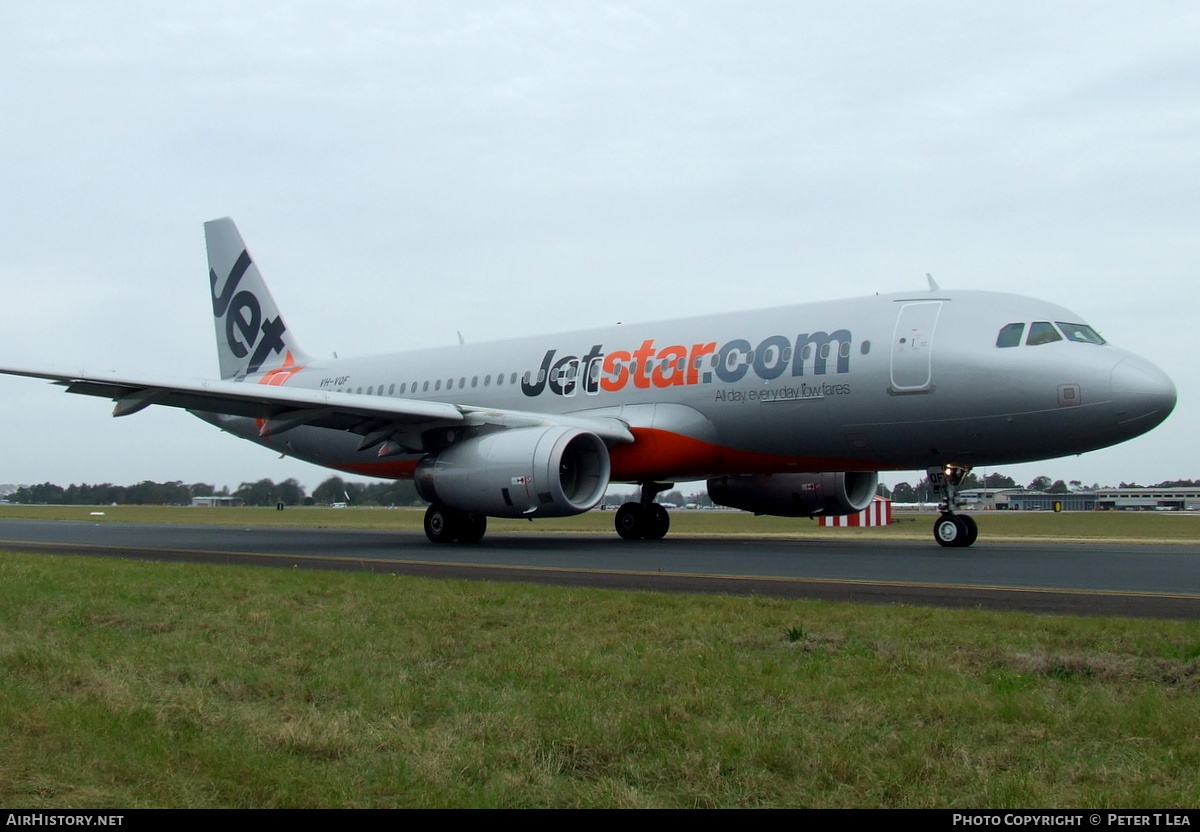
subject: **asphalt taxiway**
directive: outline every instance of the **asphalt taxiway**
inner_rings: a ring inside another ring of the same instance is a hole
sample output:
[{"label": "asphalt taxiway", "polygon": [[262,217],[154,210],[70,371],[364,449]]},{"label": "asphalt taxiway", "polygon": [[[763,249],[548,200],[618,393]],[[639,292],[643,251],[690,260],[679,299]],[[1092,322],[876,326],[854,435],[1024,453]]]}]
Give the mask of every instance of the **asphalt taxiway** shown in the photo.
[{"label": "asphalt taxiway", "polygon": [[0,520],[0,549],[158,559],[336,569],[668,591],[693,591],[1086,614],[1200,619],[1200,546],[1060,543],[1001,543],[982,540],[970,549],[942,549],[930,541],[901,542],[670,536],[657,542],[626,541],[604,536],[555,534],[491,534],[477,545],[433,545],[421,533],[316,529],[263,528],[18,520]]}]

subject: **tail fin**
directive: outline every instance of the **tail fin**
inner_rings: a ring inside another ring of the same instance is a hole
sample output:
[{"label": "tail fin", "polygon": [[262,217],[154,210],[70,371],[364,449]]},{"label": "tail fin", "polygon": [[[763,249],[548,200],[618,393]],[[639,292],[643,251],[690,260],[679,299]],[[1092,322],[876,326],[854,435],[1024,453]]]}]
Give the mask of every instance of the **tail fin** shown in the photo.
[{"label": "tail fin", "polygon": [[287,328],[233,221],[229,217],[205,222],[205,228],[212,304],[222,379],[239,378],[284,364],[304,363],[307,359]]}]

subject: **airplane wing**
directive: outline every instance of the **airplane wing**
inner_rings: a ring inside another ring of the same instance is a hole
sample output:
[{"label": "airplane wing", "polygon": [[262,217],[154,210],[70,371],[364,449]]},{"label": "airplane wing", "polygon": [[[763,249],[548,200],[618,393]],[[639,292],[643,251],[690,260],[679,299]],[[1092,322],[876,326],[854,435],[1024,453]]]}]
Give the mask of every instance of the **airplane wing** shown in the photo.
[{"label": "airplane wing", "polygon": [[609,446],[632,442],[634,438],[626,422],[607,416],[556,415],[459,405],[449,403],[354,394],[235,381],[157,377],[127,377],[112,373],[72,372],[60,369],[0,367],[0,373],[48,380],[65,388],[67,392],[112,399],[115,403],[113,416],[128,416],[152,405],[158,405],[261,420],[260,436],[272,436],[302,425],[349,431],[363,436],[362,450],[382,443],[395,432],[421,432],[439,427],[489,425],[505,428],[556,425],[575,427],[594,433]]}]

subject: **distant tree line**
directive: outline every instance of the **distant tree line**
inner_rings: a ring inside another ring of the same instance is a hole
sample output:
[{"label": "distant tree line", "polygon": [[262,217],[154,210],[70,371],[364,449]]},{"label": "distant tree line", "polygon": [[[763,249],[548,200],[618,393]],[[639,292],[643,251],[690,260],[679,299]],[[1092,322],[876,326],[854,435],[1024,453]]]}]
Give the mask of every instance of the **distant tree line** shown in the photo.
[{"label": "distant tree line", "polygon": [[412,482],[407,480],[363,483],[344,481],[341,477],[333,476],[324,481],[314,489],[311,499],[315,504],[326,505],[343,502],[353,506],[398,506],[425,505],[425,501],[419,497]]},{"label": "distant tree line", "polygon": [[120,486],[109,483],[97,484],[72,484],[66,488],[49,482],[38,485],[23,486],[8,494],[6,498],[10,502],[28,504],[70,505],[188,505],[193,495],[212,495],[212,486],[198,484],[189,486],[179,481],[164,483],[145,481],[136,485]]},{"label": "distant tree line", "polygon": [[269,479],[243,483],[233,492],[226,486],[218,490],[213,485],[204,483],[186,484],[180,481],[161,483],[146,481],[134,485],[120,486],[109,483],[71,485],[65,488],[52,483],[20,487],[5,497],[9,502],[24,504],[65,505],[190,505],[193,497],[221,496],[238,498],[250,506],[273,506],[280,503],[288,506],[342,503],[366,506],[423,505],[411,481],[367,483],[348,483],[335,475],[324,481],[308,497],[305,487],[293,478],[278,484]]},{"label": "distant tree line", "polygon": [[[193,497],[219,496],[240,498],[248,506],[273,506],[280,503],[288,506],[345,504],[353,506],[400,506],[425,505],[411,481],[347,482],[337,475],[324,480],[308,497],[305,487],[293,478],[278,484],[269,479],[241,483],[237,490],[231,492],[227,486],[217,490],[212,484],[198,483],[187,485],[180,481],[161,483],[146,481],[134,485],[118,486],[110,483],[71,485],[65,488],[51,483],[20,487],[5,497],[9,502],[25,504],[72,505],[189,505]],[[900,503],[937,502],[937,492],[926,478],[914,485],[902,481],[890,489],[881,482],[877,493]],[[1066,482],[1039,475],[1025,487],[1029,490],[1058,494],[1102,488],[1097,483],[1088,486],[1077,480]],[[1010,477],[997,473],[981,478],[971,472],[964,481],[962,488],[1018,488],[1018,484]],[[659,495],[658,501],[682,506],[686,504],[713,505],[705,492],[685,496],[676,490]],[[1150,487],[1200,488],[1200,480],[1181,479],[1162,482]],[[632,497],[612,497],[604,499],[606,504],[615,506]],[[1121,482],[1119,488],[1145,487],[1135,483]]]}]

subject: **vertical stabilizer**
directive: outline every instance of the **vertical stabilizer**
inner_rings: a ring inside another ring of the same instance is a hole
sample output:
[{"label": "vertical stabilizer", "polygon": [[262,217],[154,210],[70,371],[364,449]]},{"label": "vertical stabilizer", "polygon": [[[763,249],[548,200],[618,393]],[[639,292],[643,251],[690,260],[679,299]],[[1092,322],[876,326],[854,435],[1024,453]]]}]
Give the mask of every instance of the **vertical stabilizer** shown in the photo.
[{"label": "vertical stabilizer", "polygon": [[205,222],[211,298],[222,379],[237,378],[306,361],[305,357],[284,322],[269,291],[249,253],[235,224],[229,217]]}]

